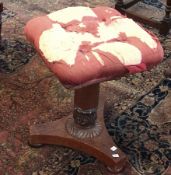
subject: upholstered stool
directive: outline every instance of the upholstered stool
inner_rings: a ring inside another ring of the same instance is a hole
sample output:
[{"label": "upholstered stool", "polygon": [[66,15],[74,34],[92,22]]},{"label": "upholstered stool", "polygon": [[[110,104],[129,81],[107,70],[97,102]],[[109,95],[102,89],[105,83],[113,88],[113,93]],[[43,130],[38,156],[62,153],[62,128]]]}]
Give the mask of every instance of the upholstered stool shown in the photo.
[{"label": "upholstered stool", "polygon": [[126,160],[125,156],[114,143],[106,130],[103,117],[103,97],[100,101],[99,94],[99,87],[101,82],[118,78],[130,73],[135,73],[144,71],[161,62],[163,55],[163,50],[157,38],[151,33],[146,31],[132,20],[127,18],[114,9],[106,7],[98,7],[94,8],[84,7],[69,7],[44,16],[38,17],[29,21],[25,28],[25,32],[27,39],[33,43],[37,51],[47,66],[57,77],[62,84],[67,88],[73,89],[75,92],[73,116],[64,117],[60,120],[39,125],[32,126],[30,129],[30,144],[55,144],[62,145],[83,151],[96,157],[117,172],[121,171],[125,164]]}]

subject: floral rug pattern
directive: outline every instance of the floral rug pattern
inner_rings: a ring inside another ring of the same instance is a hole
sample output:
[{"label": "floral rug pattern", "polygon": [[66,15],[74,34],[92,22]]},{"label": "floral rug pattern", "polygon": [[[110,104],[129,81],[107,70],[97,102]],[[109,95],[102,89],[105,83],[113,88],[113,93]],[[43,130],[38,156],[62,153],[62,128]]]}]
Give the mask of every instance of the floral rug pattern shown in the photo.
[{"label": "floral rug pattern", "polygon": [[[155,125],[148,121],[149,114],[159,103],[167,97],[169,89],[171,91],[171,79],[165,79],[157,86],[144,96],[140,98],[138,102],[132,107],[127,111],[123,113],[115,119],[110,113],[110,120],[108,119],[109,115],[106,116],[106,126],[110,135],[111,135],[114,141],[123,152],[128,156],[129,160],[134,167],[140,174],[149,175],[159,175],[163,174],[168,167],[171,162],[171,146],[169,140],[161,138],[163,134],[171,134],[168,132],[163,133],[157,125]],[[74,158],[69,167],[68,171],[68,175],[77,175],[78,171],[79,171],[79,167],[85,164],[90,164],[96,162],[95,158],[82,155],[77,156],[79,157]]]},{"label": "floral rug pattern", "polygon": [[[3,23],[2,30],[3,47],[0,48],[0,120],[0,175],[96,175],[110,175],[103,164],[93,157],[87,155],[78,151],[63,147],[50,145],[37,149],[30,148],[27,143],[29,134],[28,131],[30,125],[59,119],[72,113],[72,101],[73,93],[63,88],[56,78],[46,67],[36,54],[32,46],[27,42],[23,35],[23,28],[28,19],[41,14],[72,5],[109,5],[109,1],[104,0],[86,1],[79,0],[75,1],[67,0],[16,0],[4,0],[5,7],[2,16]],[[104,114],[105,114],[106,126],[112,138],[128,157],[130,162],[137,171],[133,174],[154,175],[164,174],[171,161],[170,137],[171,131],[170,132],[171,124],[168,120],[160,125],[163,114],[158,115],[158,110],[154,111],[170,96],[171,80],[162,78],[163,72],[168,66],[167,62],[170,58],[170,36],[165,37],[157,34],[165,50],[165,59],[159,66],[148,72],[141,74],[132,75],[123,79],[117,81],[125,85],[124,90],[128,87],[132,90],[129,94],[125,91],[118,91],[119,93],[112,95],[109,93],[112,105],[106,108]],[[165,79],[161,83],[148,93],[144,95],[135,103],[134,102],[134,96],[139,97],[157,84],[161,79]],[[135,105],[125,110],[124,104],[127,105],[127,97],[130,103]],[[106,83],[106,86],[116,86],[115,81],[110,84]],[[127,171],[120,175],[130,175]],[[122,106],[125,112],[119,112]],[[156,3],[160,1],[152,0],[150,2]],[[131,93],[140,91],[139,95]],[[154,123],[153,117],[156,119]]]},{"label": "floral rug pattern", "polygon": [[144,2],[145,4],[153,6],[159,9],[164,9],[165,7],[165,5],[159,0],[143,0],[143,4]]}]

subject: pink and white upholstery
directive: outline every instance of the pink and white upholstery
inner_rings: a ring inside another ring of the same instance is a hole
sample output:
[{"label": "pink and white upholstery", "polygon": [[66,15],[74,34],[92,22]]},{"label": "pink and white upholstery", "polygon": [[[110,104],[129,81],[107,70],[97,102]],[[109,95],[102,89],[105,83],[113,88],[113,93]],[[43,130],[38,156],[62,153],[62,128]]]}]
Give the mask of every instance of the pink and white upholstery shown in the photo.
[{"label": "pink and white upholstery", "polygon": [[25,27],[25,33],[29,41],[33,43],[36,49],[49,68],[53,71],[64,86],[68,88],[76,88],[108,80],[111,80],[123,76],[128,73],[135,73],[144,71],[162,61],[163,57],[163,50],[159,41],[155,35],[145,30],[131,19],[121,15],[119,12],[114,9],[107,7],[100,7],[92,8],[79,6],[77,7],[70,7],[30,20]]}]

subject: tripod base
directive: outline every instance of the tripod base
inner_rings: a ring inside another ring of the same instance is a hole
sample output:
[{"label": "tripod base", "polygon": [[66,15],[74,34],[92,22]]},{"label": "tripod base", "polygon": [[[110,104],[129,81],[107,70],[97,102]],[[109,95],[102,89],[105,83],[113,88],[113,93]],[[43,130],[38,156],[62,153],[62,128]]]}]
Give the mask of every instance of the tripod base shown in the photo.
[{"label": "tripod base", "polygon": [[[82,151],[97,158],[97,159],[101,161],[109,167],[116,174],[123,170],[127,162],[126,157],[114,143],[112,139],[109,135],[107,131],[105,126],[103,114],[104,103],[104,99],[101,95],[100,101],[98,97],[99,95],[99,85],[91,85],[93,86],[86,87],[82,89],[76,90],[75,95],[74,104],[84,110],[83,112],[74,112],[72,116],[65,117],[56,121],[46,123],[37,125],[31,126],[30,131],[30,138],[29,140],[31,145],[40,144],[51,144],[60,145],[72,148],[78,150]],[[84,113],[89,109],[95,108],[98,104],[98,107],[95,113],[91,111]]]},{"label": "tripod base", "polygon": [[[65,123],[66,123],[68,119],[72,119],[71,117],[67,117],[57,121],[51,122],[46,123],[46,124],[35,125],[30,128],[30,144],[51,144],[60,145],[68,147],[82,151],[97,158],[99,160],[100,160],[108,166],[110,166],[113,171],[116,172],[121,172],[124,167],[126,162],[126,158],[124,154],[118,149],[107,132],[105,128],[104,123],[102,123],[103,128],[101,133],[100,135],[96,137],[83,139],[79,139],[75,137],[72,137],[66,130],[66,128]],[[112,148],[117,150],[112,152]]]}]

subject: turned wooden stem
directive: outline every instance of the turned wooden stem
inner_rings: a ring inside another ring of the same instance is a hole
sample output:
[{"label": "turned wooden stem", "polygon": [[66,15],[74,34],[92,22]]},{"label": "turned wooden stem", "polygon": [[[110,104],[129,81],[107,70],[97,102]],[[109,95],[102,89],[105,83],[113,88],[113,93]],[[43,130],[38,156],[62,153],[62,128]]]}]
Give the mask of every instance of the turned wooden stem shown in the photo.
[{"label": "turned wooden stem", "polygon": [[91,85],[86,87],[75,90],[74,103],[74,107],[76,108],[78,107],[84,110],[92,109],[93,108],[97,108],[99,99],[99,84],[94,84],[96,85]]},{"label": "turned wooden stem", "polygon": [[99,84],[94,84],[96,85],[92,85],[76,90],[75,89],[74,104],[74,110],[73,115],[74,121],[76,125],[81,127],[83,128],[87,128],[95,126],[96,121],[97,117],[97,111],[99,99]]},{"label": "turned wooden stem", "polygon": [[100,90],[99,84],[95,84],[93,85],[92,85],[75,90],[74,102],[74,106],[73,119],[69,119],[67,123],[66,124],[66,128],[69,134],[75,137],[80,138],[92,138],[97,136],[100,135],[100,134],[102,130],[102,125],[97,119],[97,114],[99,99],[99,88]]}]

